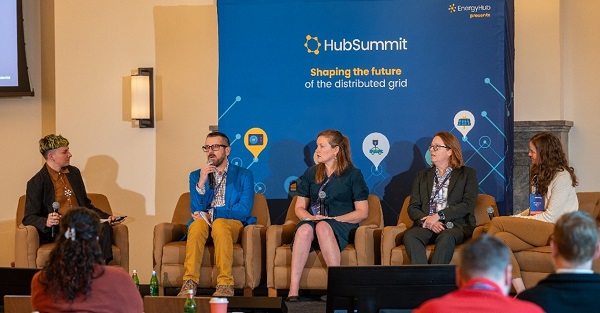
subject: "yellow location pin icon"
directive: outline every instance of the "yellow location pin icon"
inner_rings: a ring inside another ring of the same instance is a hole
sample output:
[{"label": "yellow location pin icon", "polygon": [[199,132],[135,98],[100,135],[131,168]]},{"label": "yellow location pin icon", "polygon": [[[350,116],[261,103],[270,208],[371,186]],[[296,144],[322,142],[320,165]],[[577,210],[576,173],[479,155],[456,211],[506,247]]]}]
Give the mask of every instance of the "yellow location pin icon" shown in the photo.
[{"label": "yellow location pin icon", "polygon": [[244,143],[247,149],[252,153],[254,157],[254,161],[258,161],[258,156],[263,150],[266,146],[268,142],[268,137],[264,130],[260,128],[250,128],[246,133],[244,137]]}]

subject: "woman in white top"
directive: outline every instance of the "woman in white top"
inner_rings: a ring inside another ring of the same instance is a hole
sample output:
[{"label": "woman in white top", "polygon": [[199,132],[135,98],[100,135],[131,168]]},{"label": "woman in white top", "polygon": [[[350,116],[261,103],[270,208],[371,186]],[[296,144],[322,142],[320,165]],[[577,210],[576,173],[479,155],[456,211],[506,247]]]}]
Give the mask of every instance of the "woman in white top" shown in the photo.
[{"label": "woman in white top", "polygon": [[[532,189],[532,193],[542,195],[544,211],[536,214],[531,214],[529,209],[517,215],[493,218],[488,234],[493,235],[502,240],[510,247],[513,253],[523,250],[548,245],[550,236],[553,232],[556,221],[564,214],[578,210],[578,200],[576,194],[577,179],[573,168],[569,166],[559,138],[550,132],[544,132],[534,135],[529,141],[529,156],[532,162],[530,173],[530,181]],[[521,277],[520,268],[514,256],[511,254],[512,272],[512,282],[517,294],[526,289]]]}]

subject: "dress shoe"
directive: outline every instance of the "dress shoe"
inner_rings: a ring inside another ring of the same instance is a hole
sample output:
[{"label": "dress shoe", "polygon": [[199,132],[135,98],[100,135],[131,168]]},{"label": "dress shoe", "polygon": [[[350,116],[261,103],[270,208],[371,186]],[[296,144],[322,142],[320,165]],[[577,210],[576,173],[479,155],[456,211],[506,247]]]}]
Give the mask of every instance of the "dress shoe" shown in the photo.
[{"label": "dress shoe", "polygon": [[300,300],[299,296],[289,296],[284,300],[287,302],[299,302]]},{"label": "dress shoe", "polygon": [[188,290],[192,290],[194,291],[194,295],[196,294],[197,286],[198,284],[192,280],[190,279],[189,279],[185,281],[180,291],[177,296],[178,297],[187,297],[188,293]]},{"label": "dress shoe", "polygon": [[231,284],[231,286],[227,285],[218,285],[216,286],[216,290],[213,294],[214,297],[229,297],[234,296],[234,288]]}]

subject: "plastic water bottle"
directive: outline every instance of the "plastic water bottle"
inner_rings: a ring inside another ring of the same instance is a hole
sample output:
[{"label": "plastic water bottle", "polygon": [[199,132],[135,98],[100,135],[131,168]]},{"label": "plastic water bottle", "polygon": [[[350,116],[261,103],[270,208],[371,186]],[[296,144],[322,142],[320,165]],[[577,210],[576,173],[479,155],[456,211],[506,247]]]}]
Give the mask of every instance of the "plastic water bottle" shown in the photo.
[{"label": "plastic water bottle", "polygon": [[140,286],[139,279],[137,273],[138,272],[134,269],[132,273],[132,277],[133,281],[136,286],[139,292]]},{"label": "plastic water bottle", "polygon": [[150,296],[158,296],[159,292],[158,291],[158,280],[156,274],[156,270],[155,272],[153,269],[152,274],[150,281]]},{"label": "plastic water bottle", "polygon": [[197,307],[194,298],[194,294],[195,294],[194,290],[188,290],[187,298],[184,307],[184,313],[196,313],[197,311]]}]

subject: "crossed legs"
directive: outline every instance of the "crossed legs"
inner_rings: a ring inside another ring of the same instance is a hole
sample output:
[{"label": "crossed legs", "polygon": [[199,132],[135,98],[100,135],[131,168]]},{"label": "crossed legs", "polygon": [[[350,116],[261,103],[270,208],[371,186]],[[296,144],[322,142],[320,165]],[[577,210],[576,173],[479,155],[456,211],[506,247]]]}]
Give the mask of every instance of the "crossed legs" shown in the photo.
[{"label": "crossed legs", "polygon": [[555,225],[551,223],[517,217],[505,216],[494,218],[487,233],[496,237],[504,242],[511,249],[512,279],[513,286],[518,294],[526,289],[525,288],[521,275],[520,267],[513,253],[528,249],[548,245],[550,237],[554,230]]}]

